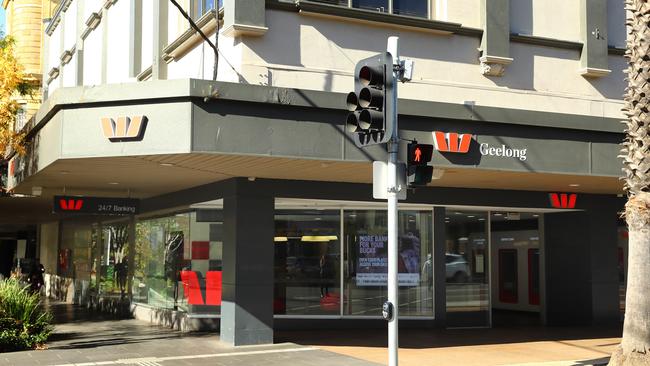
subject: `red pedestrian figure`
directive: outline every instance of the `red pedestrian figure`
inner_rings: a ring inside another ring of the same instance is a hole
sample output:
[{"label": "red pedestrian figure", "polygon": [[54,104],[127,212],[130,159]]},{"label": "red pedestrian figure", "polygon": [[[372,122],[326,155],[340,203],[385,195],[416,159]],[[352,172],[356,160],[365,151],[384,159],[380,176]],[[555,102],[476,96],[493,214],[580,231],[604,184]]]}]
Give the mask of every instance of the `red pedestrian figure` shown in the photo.
[{"label": "red pedestrian figure", "polygon": [[415,157],[414,161],[416,162],[420,162],[422,153],[420,147],[416,148],[415,153],[414,151]]}]

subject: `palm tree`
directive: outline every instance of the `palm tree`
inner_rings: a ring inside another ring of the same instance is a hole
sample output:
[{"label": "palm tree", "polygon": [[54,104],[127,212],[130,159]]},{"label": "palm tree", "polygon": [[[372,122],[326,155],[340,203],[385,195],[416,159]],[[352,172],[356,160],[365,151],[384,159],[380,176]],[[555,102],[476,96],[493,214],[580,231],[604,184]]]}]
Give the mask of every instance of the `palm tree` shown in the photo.
[{"label": "palm tree", "polygon": [[626,298],[626,309],[622,342],[612,356],[609,365],[650,365],[650,134],[650,3],[646,0],[626,0],[626,8],[628,12],[627,24],[629,28],[626,56],[628,60],[628,86],[625,93],[623,110],[626,116],[627,134],[620,154],[624,161],[625,189],[628,195],[628,201],[625,207],[625,215],[629,231],[628,274]]}]

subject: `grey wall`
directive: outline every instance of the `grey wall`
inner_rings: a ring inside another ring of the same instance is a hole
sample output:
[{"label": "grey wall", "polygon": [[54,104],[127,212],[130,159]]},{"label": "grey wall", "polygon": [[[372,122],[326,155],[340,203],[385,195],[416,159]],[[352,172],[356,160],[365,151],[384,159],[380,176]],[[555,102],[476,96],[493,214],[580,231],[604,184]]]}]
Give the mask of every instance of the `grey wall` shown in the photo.
[{"label": "grey wall", "polygon": [[[511,117],[511,123],[493,122],[489,120],[501,118],[490,111],[484,116],[479,116],[478,120],[466,120],[406,114],[400,116],[400,137],[426,144],[433,144],[433,131],[467,133],[475,137],[468,154],[434,153],[433,164],[443,167],[462,166],[482,169],[550,173],[566,173],[582,175],[620,176],[620,163],[616,158],[623,135],[619,133],[579,130],[535,125],[517,124],[516,115]],[[346,112],[341,110],[219,100],[215,102],[195,104],[193,111],[194,121],[192,144],[192,151],[261,155],[270,156],[355,161],[385,160],[385,147],[377,145],[364,149],[357,148],[343,128]],[[481,156],[479,146],[484,143],[492,147],[506,147],[526,150],[526,161],[513,157]],[[401,151],[405,155],[407,141],[403,141]],[[548,116],[550,123],[556,116]],[[573,116],[565,116],[565,120],[571,120]],[[566,157],[570,150],[571,158]],[[411,110],[414,114],[421,111]]]}]

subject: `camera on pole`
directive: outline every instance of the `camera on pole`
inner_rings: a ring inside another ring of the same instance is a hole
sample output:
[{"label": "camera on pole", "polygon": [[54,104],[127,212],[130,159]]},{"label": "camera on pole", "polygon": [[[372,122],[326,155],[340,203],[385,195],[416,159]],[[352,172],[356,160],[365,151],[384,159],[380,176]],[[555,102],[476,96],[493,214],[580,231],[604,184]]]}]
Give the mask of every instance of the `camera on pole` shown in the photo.
[{"label": "camera on pole", "polygon": [[387,143],[391,139],[393,124],[388,122],[395,108],[393,100],[395,81],[393,70],[393,60],[391,54],[387,52],[359,61],[355,68],[354,83],[355,91],[348,94],[346,104],[349,111],[346,122],[346,130],[353,135],[356,146],[363,147],[371,145]]}]

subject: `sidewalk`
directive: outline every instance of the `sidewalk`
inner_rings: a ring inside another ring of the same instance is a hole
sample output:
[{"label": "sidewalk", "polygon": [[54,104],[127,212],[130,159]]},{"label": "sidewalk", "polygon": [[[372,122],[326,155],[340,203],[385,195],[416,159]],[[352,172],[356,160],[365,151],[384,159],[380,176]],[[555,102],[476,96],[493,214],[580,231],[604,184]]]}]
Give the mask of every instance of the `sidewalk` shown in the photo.
[{"label": "sidewalk", "polygon": [[[607,363],[610,355],[620,341],[621,330],[617,327],[612,328],[518,327],[511,328],[435,330],[400,330],[400,347],[399,354],[400,366],[422,366],[426,365],[447,366],[501,365],[536,366],[603,365]],[[385,364],[387,359],[386,338],[386,330],[368,330],[346,331],[330,330],[317,332],[278,332],[275,339],[281,342],[291,342],[354,357],[372,362]]]},{"label": "sidewalk", "polygon": [[262,365],[278,366],[282,365],[303,366],[340,365],[363,366],[377,366],[377,364],[348,356],[319,349],[290,343],[286,343],[263,346],[232,347],[219,343],[219,336],[215,334],[185,334],[162,327],[152,326],[148,323],[132,319],[120,320],[110,316],[90,313],[84,309],[63,304],[52,304],[51,308],[55,314],[56,328],[46,350],[5,353],[0,353],[0,365],[32,366],[43,365],[69,366],[74,365],[125,365],[158,366],[185,365],[189,366]]},{"label": "sidewalk", "polygon": [[[372,366],[385,365],[387,360],[386,329],[295,331],[279,331],[275,333],[276,344],[263,346],[230,347],[219,342],[219,336],[215,334],[184,334],[136,320],[120,320],[104,315],[92,314],[83,309],[61,304],[55,304],[51,307],[55,314],[57,325],[47,350],[8,353],[0,354],[0,365],[54,365],[58,366],[85,365],[120,365],[163,366],[178,365],[197,366],[246,365],[337,366],[341,365],[360,366]],[[439,330],[412,329],[400,331],[400,366],[470,366],[477,365],[542,366],[603,365],[620,340],[620,328],[575,328],[518,327],[512,328]]]}]

